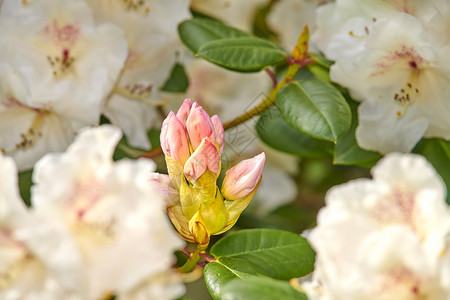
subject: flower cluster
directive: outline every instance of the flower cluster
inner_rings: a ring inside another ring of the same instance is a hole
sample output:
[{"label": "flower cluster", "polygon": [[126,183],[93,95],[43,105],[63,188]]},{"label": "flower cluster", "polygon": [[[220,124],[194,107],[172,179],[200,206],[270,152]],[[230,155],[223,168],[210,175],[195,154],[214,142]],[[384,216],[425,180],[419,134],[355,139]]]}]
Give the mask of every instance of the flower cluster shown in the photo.
[{"label": "flower cluster", "polygon": [[96,128],[83,130],[65,153],[45,155],[36,165],[33,173],[32,208],[27,210],[20,198],[17,186],[16,167],[12,158],[0,155],[0,272],[0,299],[101,299],[114,293],[122,299],[170,299],[182,295],[184,287],[170,270],[174,258],[173,251],[183,246],[183,242],[173,230],[164,212],[164,201],[149,184],[150,176],[155,169],[154,163],[146,159],[131,161],[123,160],[114,164],[111,158],[116,144],[121,137],[120,129],[108,125]]},{"label": "flower cluster", "polygon": [[100,1],[40,0],[26,1],[4,0],[0,12],[0,148],[2,153],[14,157],[20,170],[32,168],[35,162],[47,152],[62,151],[68,146],[79,129],[86,126],[99,124],[101,114],[123,129],[131,145],[144,148],[150,147],[145,131],[152,125],[154,117],[153,107],[144,102],[151,102],[150,98],[159,98],[159,89],[168,76],[180,47],[176,29],[178,23],[190,16],[187,0],[170,1],[171,6],[164,1]]},{"label": "flower cluster", "polygon": [[264,153],[243,161],[227,171],[220,190],[215,184],[221,170],[221,156],[224,145],[224,130],[221,122],[217,115],[210,117],[195,101],[192,105],[190,99],[186,99],[176,114],[171,111],[163,124],[161,132],[161,146],[164,152],[169,175],[154,173],[153,184],[165,195],[169,217],[181,236],[187,241],[197,243],[200,248],[206,248],[212,235],[223,233],[233,226],[242,212],[252,199],[260,182],[265,159]]},{"label": "flower cluster", "polygon": [[319,212],[317,227],[307,236],[317,253],[316,267],[314,276],[315,282],[305,283],[304,287],[313,299],[429,299],[444,300],[450,298],[450,246],[449,242],[450,230],[450,212],[445,200],[445,185],[430,164],[422,157],[417,155],[392,153],[388,155],[372,169],[373,179],[360,179],[332,188],[326,196],[326,207]]},{"label": "flower cluster", "polygon": [[356,137],[359,145],[364,148],[385,153],[393,151],[409,152],[422,137],[435,137],[450,139],[450,103],[449,99],[450,75],[448,50],[450,30],[448,20],[450,16],[450,9],[448,1],[435,0],[429,1],[381,1],[339,0],[322,6],[317,11],[317,29],[311,38],[326,56],[336,62],[331,68],[330,75],[332,80],[348,88],[354,98],[362,101],[359,110],[359,125],[356,132]]}]

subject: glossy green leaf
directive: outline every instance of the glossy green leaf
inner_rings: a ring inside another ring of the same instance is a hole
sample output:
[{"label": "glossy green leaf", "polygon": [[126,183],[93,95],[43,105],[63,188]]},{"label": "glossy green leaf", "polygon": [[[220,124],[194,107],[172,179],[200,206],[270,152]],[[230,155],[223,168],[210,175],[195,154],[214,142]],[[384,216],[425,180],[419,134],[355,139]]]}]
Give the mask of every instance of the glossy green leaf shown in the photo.
[{"label": "glossy green leaf", "polygon": [[162,91],[173,92],[179,92],[181,93],[186,91],[188,87],[189,83],[188,77],[182,64],[176,63],[173,67],[170,74],[168,79],[167,80],[161,88]]},{"label": "glossy green leaf", "polygon": [[217,258],[217,262],[209,263],[205,269],[205,279],[208,289],[215,299],[220,299],[222,289],[224,285],[231,280],[262,276],[276,279],[285,280],[296,277],[300,277],[309,273],[313,270],[315,253],[304,238],[299,235],[290,232],[272,229],[252,229],[248,230],[242,230],[231,234],[221,239],[212,247],[210,251],[213,256]]},{"label": "glossy green leaf", "polygon": [[179,24],[178,29],[179,35],[183,43],[191,50],[195,53],[197,53],[200,47],[212,41],[226,38],[230,38],[251,36],[250,34],[232,27],[226,25],[217,21],[212,20],[208,19],[198,18],[187,20]]},{"label": "glossy green leaf", "polygon": [[231,38],[216,40],[201,46],[197,53],[197,55],[215,64],[232,70],[246,72],[254,72],[262,70],[263,68],[283,61],[287,55],[284,51],[274,44],[266,40],[253,37],[240,37],[236,38]]},{"label": "glossy green leaf", "polygon": [[296,290],[287,282],[266,278],[251,278],[244,281],[242,280],[234,280],[225,285],[223,289],[221,300],[248,300],[250,299],[267,300],[281,299],[286,300],[306,300],[308,299],[306,295]]},{"label": "glossy green leaf", "polygon": [[263,142],[275,149],[284,152],[304,157],[323,157],[332,153],[332,143],[317,140],[306,135],[292,128],[282,119],[278,110],[274,107],[273,107],[262,114],[256,124],[256,131]]},{"label": "glossy green leaf", "polygon": [[206,265],[204,269],[204,277],[206,285],[211,296],[215,299],[221,299],[221,291],[223,286],[227,283],[233,280],[238,279],[247,279],[247,278],[259,276],[256,271],[251,267],[244,271],[238,271],[233,269],[226,265],[221,262],[211,262]]},{"label": "glossy green leaf", "polygon": [[332,85],[317,79],[294,82],[289,83],[280,90],[277,95],[276,104],[280,111],[283,119],[292,127],[305,134],[318,139],[336,142],[341,137],[346,134],[350,127],[351,123],[351,112],[349,106],[340,92]]},{"label": "glossy green leaf", "polygon": [[357,109],[358,105],[354,100],[349,100],[350,107],[352,112],[352,123],[350,128],[346,135],[345,135],[336,143],[333,160],[333,164],[346,165],[359,165],[364,167],[371,168],[378,160],[381,156],[379,153],[372,151],[365,150],[359,147],[356,140],[355,133],[358,123],[358,118]]},{"label": "glossy green leaf", "polygon": [[445,141],[441,139],[425,139],[415,148],[415,152],[420,154],[427,158],[437,171],[444,181],[447,187],[447,203],[450,203],[450,141]]}]

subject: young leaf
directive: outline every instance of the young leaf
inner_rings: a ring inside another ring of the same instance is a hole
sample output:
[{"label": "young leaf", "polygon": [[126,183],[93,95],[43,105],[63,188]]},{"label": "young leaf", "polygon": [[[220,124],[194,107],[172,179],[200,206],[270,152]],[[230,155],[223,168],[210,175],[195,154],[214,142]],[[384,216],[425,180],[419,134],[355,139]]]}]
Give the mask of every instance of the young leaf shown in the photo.
[{"label": "young leaf", "polygon": [[215,64],[232,70],[244,72],[256,72],[262,70],[264,67],[278,63],[282,61],[286,58],[287,54],[276,45],[266,40],[253,37],[240,37],[236,38],[230,38],[217,40],[207,43],[199,48],[197,55]]},{"label": "young leaf", "polygon": [[173,92],[185,92],[187,89],[189,84],[188,77],[182,64],[176,63],[173,67],[170,74],[168,79],[167,80],[161,88],[162,91]]},{"label": "young leaf", "polygon": [[444,181],[447,187],[447,203],[450,203],[450,146],[450,142],[439,139],[433,138],[435,139],[425,139],[415,148],[414,152],[418,153],[426,157],[435,168]]},{"label": "young leaf", "polygon": [[221,299],[226,300],[246,300],[250,299],[267,300],[279,299],[288,300],[306,300],[308,299],[306,295],[294,289],[289,283],[268,278],[251,278],[244,281],[242,280],[233,280],[224,286]]},{"label": "young leaf", "polygon": [[179,35],[183,43],[191,50],[195,53],[197,53],[199,48],[205,44],[215,40],[218,40],[226,38],[230,38],[251,36],[250,34],[245,32],[223,24],[217,21],[207,19],[195,18],[194,19],[186,20],[179,24],[178,29]]},{"label": "young leaf", "polygon": [[231,234],[218,241],[211,249],[210,253],[217,258],[216,262],[209,263],[205,269],[205,279],[208,289],[215,299],[219,299],[224,284],[234,279],[241,279],[258,276],[262,276],[277,279],[284,280],[305,275],[309,273],[313,270],[315,253],[304,238],[297,234],[279,230],[271,229],[251,229],[249,230],[242,230]]},{"label": "young leaf", "polygon": [[332,144],[328,142],[316,140],[292,128],[282,119],[278,110],[274,107],[273,107],[262,114],[256,124],[256,131],[263,142],[275,149],[284,152],[304,157],[324,157],[332,153]]},{"label": "young leaf", "polygon": [[317,79],[294,82],[289,83],[278,92],[276,100],[276,104],[281,113],[282,118],[292,127],[305,134],[318,139],[335,142],[349,130],[351,123],[351,112],[349,106],[340,92],[333,86],[327,83]]},{"label": "young leaf", "polygon": [[352,123],[350,128],[346,135],[343,136],[336,144],[333,159],[333,164],[348,165],[358,165],[369,168],[373,166],[378,160],[381,156],[379,153],[362,149],[358,146],[355,135],[356,128],[358,124],[358,117],[357,110],[358,104],[354,101],[350,99],[349,103],[352,113]]}]

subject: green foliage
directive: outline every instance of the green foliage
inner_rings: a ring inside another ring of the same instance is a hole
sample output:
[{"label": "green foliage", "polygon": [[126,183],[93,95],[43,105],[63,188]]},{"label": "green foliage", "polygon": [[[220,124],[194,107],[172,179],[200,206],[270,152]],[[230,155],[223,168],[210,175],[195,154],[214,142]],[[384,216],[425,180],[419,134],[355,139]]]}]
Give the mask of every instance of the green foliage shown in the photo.
[{"label": "green foliage", "polygon": [[450,141],[445,141],[441,139],[425,139],[416,147],[415,152],[420,154],[427,158],[445,182],[447,189],[447,203],[450,203],[450,145]]},{"label": "green foliage", "polygon": [[244,72],[253,72],[258,71],[267,66],[275,64],[282,61],[286,58],[287,54],[276,45],[266,40],[255,37],[250,34],[245,32],[213,20],[200,18],[195,18],[181,22],[178,28],[180,37],[184,44],[197,55],[209,61],[218,65],[232,70]]},{"label": "green foliage", "polygon": [[333,160],[333,164],[348,165],[358,165],[369,168],[373,166],[378,160],[381,156],[379,153],[371,151],[365,150],[359,147],[356,140],[355,133],[358,123],[358,118],[357,109],[358,105],[354,100],[349,100],[349,104],[352,112],[352,121],[351,126],[347,134],[337,141],[335,148]]},{"label": "green foliage", "polygon": [[209,263],[205,268],[204,274],[206,284],[212,296],[216,299],[222,299],[222,290],[225,284],[235,279],[245,279],[262,276],[282,280],[287,280],[291,278],[298,277],[308,274],[313,270],[315,253],[304,238],[295,233],[272,229],[251,229],[235,232],[221,239],[212,247],[210,251],[213,256],[217,258],[217,261]]},{"label": "green foliage", "polygon": [[162,91],[173,92],[178,92],[182,93],[186,91],[189,85],[189,80],[183,65],[176,63],[173,67],[170,74],[169,78],[167,80],[161,88]]},{"label": "green foliage", "polygon": [[19,181],[18,179],[20,193],[22,198],[27,206],[31,206],[31,197],[30,192],[31,194],[32,178],[32,174],[33,170],[26,170],[28,171],[23,171],[19,173]]},{"label": "green foliage", "polygon": [[281,62],[286,58],[287,54],[276,45],[266,40],[254,37],[239,37],[216,40],[205,44],[198,49],[197,55],[213,63],[231,70],[246,72],[254,72],[262,70],[265,67]]},{"label": "green foliage", "polygon": [[276,104],[281,113],[281,117],[292,127],[297,130],[312,137],[323,140],[335,142],[344,135],[349,130],[351,123],[351,111],[345,99],[339,91],[333,86],[327,83],[316,79],[292,82],[281,88],[277,95]]},{"label": "green foliage", "polygon": [[277,150],[303,157],[322,157],[330,155],[332,151],[332,144],[328,142],[316,140],[292,128],[281,118],[278,110],[274,107],[273,107],[262,114],[259,119],[256,125],[256,131],[263,142]]},{"label": "green foliage", "polygon": [[296,290],[287,282],[266,278],[250,278],[245,281],[239,280],[234,280],[225,285],[223,289],[221,300],[248,300],[250,299],[267,300],[281,299],[286,300],[306,300],[308,299],[306,295]]},{"label": "green foliage", "polygon": [[179,24],[178,29],[179,35],[182,41],[189,49],[195,53],[197,53],[200,47],[212,41],[229,38],[244,37],[252,36],[250,34],[232,27],[225,25],[222,23],[210,19],[198,18],[187,20]]}]

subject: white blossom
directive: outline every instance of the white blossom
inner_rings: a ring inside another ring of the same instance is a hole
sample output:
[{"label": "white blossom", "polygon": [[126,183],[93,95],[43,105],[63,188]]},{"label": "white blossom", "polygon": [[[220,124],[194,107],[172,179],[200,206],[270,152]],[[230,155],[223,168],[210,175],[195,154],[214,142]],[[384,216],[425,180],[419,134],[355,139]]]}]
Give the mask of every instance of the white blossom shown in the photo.
[{"label": "white blossom", "polygon": [[0,154],[0,192],[0,298],[7,300],[15,300],[28,299],[26,300],[53,299],[79,299],[72,290],[72,292],[63,287],[61,283],[19,237],[22,229],[33,225],[30,215],[19,195],[17,177],[17,169],[13,159]]},{"label": "white blossom", "polygon": [[72,145],[63,154],[47,154],[36,164],[33,176],[32,200],[36,218],[49,221],[22,230],[21,237],[34,252],[72,288],[78,292],[83,299],[98,299],[109,294],[126,294],[131,292],[138,293],[141,288],[146,290],[148,299],[159,299],[159,293],[167,287],[175,287],[176,296],[180,296],[184,289],[175,276],[168,273],[173,261],[173,250],[183,246],[183,242],[174,232],[164,212],[164,204],[160,195],[149,186],[150,175],[156,167],[152,161],[144,159],[134,161],[124,160],[114,163],[111,158],[116,144],[121,136],[120,129],[107,125],[98,128],[83,130]]},{"label": "white blossom", "polygon": [[0,147],[4,153],[14,156],[20,169],[31,168],[36,160],[47,152],[64,150],[77,130],[87,125],[98,124],[102,102],[111,90],[127,56],[126,42],[120,29],[111,24],[96,25],[93,21],[91,12],[84,2],[64,0],[60,1],[45,0],[25,1],[5,0],[0,13],[0,61],[2,65],[0,77]]},{"label": "white blossom", "polygon": [[435,137],[450,139],[450,125],[448,115],[450,104],[448,100],[450,73],[447,50],[448,25],[445,20],[448,15],[448,4],[440,0],[428,1],[362,1],[341,0],[323,6],[318,9],[318,28],[312,38],[327,57],[336,61],[329,72],[332,80],[348,88],[355,99],[363,102],[359,108],[359,125],[356,132],[357,142],[362,148],[386,153],[394,151],[410,152],[422,137]]},{"label": "white blossom", "polygon": [[450,278],[444,276],[442,265],[449,266],[447,238],[450,233],[450,213],[445,200],[445,185],[430,164],[422,157],[417,155],[392,153],[379,162],[372,170],[373,179],[360,179],[332,188],[326,195],[326,205],[319,213],[317,227],[313,229],[308,237],[317,254],[316,266],[314,278],[316,285],[306,284],[306,291],[322,299],[447,299],[450,295]]},{"label": "white blossom", "polygon": [[93,10],[95,19],[104,22],[110,22],[120,27],[124,32],[128,45],[128,56],[117,85],[103,112],[112,123],[122,128],[130,145],[147,149],[150,145],[147,135],[147,131],[154,123],[156,115],[154,108],[155,102],[162,102],[165,95],[159,90],[168,78],[174,64],[182,59],[184,49],[178,37],[177,26],[184,20],[190,18],[190,13],[188,9],[189,1],[185,0],[168,1],[162,0],[126,1],[92,0],[88,2]]},{"label": "white blossom", "polygon": [[358,53],[364,49],[365,39],[372,32],[371,28],[377,21],[391,18],[396,14],[400,12],[406,13],[417,17],[421,19],[425,22],[433,18],[440,8],[435,8],[442,5],[443,1],[439,0],[422,1],[418,0],[395,0],[391,1],[375,0],[357,1],[359,0],[338,0],[321,6],[317,10],[316,23],[317,27],[311,37],[312,42],[316,44],[320,50],[325,54],[328,59],[335,60],[343,56],[350,57]]},{"label": "white blossom", "polygon": [[404,151],[410,151],[421,137],[438,137],[450,139],[450,122],[448,116],[450,109],[450,103],[447,98],[449,94],[450,70],[447,66],[448,59],[444,48],[436,48],[428,38],[429,34],[425,30],[418,19],[408,14],[399,13],[389,20],[380,21],[372,27],[372,34],[366,39],[365,50],[355,57],[339,59],[331,70],[330,75],[333,80],[350,88],[354,95],[363,99],[360,109],[357,137],[358,143],[364,148],[380,151],[384,153],[397,150]]}]

